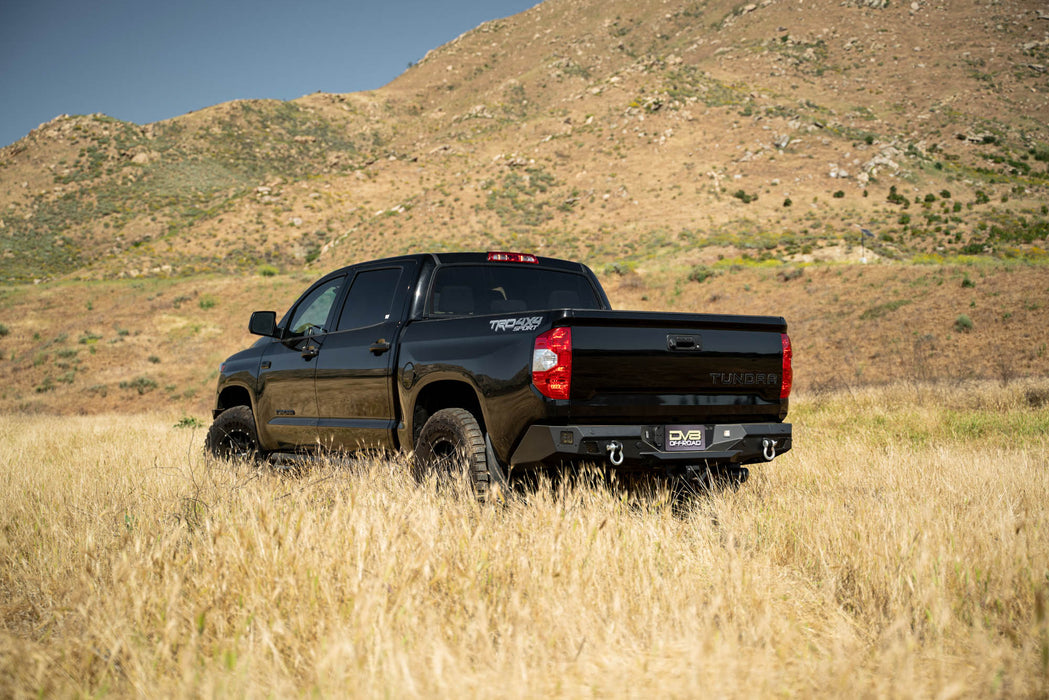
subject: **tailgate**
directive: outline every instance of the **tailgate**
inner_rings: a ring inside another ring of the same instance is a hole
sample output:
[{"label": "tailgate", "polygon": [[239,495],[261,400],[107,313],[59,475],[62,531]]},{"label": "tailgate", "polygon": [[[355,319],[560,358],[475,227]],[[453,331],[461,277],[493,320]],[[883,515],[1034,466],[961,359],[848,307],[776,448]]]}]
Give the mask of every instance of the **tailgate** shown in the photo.
[{"label": "tailgate", "polygon": [[777,317],[731,316],[604,311],[588,312],[575,311],[564,322],[572,328],[572,375],[570,417],[575,422],[679,423],[692,424],[719,421],[778,421],[786,417],[787,399],[780,399],[783,347],[782,334],[786,333],[786,321]]}]

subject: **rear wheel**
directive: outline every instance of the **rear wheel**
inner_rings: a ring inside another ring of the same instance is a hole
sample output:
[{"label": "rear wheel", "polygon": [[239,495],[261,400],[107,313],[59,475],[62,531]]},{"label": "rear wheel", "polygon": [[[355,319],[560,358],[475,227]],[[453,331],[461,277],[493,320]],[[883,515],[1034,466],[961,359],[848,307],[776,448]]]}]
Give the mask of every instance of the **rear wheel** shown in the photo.
[{"label": "rear wheel", "polygon": [[427,420],[420,433],[415,448],[415,465],[417,476],[422,477],[432,472],[437,474],[439,479],[466,476],[479,501],[487,500],[489,489],[489,474],[484,436],[475,417],[467,410],[459,408],[450,408],[437,411]]},{"label": "rear wheel", "polygon": [[224,459],[237,459],[254,460],[260,452],[253,413],[249,406],[233,406],[217,416],[209,429],[205,443],[205,449],[213,456]]}]

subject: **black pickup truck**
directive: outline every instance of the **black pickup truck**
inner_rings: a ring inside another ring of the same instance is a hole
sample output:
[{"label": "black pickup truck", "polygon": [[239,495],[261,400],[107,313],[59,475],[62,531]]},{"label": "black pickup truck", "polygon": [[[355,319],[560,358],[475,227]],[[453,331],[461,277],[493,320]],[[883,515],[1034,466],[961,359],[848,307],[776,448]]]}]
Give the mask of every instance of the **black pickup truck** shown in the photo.
[{"label": "black pickup truck", "polygon": [[323,450],[342,451],[414,449],[416,466],[422,469],[443,468],[453,460],[468,473],[479,496],[484,497],[493,484],[505,485],[509,474],[573,462],[599,462],[621,471],[689,475],[720,473],[746,479],[746,464],[769,461],[791,448],[791,425],[785,423],[792,380],[791,347],[783,317],[613,311],[594,273],[582,264],[516,252],[417,254],[357,264],[327,274],[306,290],[279,322],[274,311],[254,311],[248,329],[263,338],[222,363],[207,449],[217,456],[267,456]]}]

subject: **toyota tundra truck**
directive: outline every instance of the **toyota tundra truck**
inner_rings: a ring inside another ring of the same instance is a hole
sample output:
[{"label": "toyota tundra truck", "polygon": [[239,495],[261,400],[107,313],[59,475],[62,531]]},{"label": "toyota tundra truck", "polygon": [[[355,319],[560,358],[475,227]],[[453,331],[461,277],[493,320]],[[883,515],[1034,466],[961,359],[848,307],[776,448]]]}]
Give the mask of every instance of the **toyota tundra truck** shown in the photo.
[{"label": "toyota tundra truck", "polygon": [[792,427],[786,420],[792,383],[792,353],[785,320],[781,317],[614,311],[593,271],[581,264],[521,252],[411,254],[348,266],[325,275],[309,287],[279,320],[274,310],[253,312],[248,329],[261,339],[222,362],[206,449],[218,457],[270,457],[320,452],[413,451],[415,467],[424,471],[453,468],[466,474],[480,499],[515,475],[579,463],[596,463],[621,472],[684,476],[727,474],[744,481],[748,464],[768,462],[792,448]]}]

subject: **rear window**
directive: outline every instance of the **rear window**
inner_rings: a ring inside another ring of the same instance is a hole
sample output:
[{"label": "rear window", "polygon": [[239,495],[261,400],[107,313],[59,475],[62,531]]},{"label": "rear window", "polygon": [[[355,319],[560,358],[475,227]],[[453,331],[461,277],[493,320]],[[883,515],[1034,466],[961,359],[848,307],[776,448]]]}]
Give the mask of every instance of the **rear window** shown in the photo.
[{"label": "rear window", "polygon": [[600,301],[588,279],[583,275],[528,266],[488,265],[454,265],[440,268],[436,274],[430,308],[431,316],[487,315],[562,308],[587,309],[601,309]]}]

